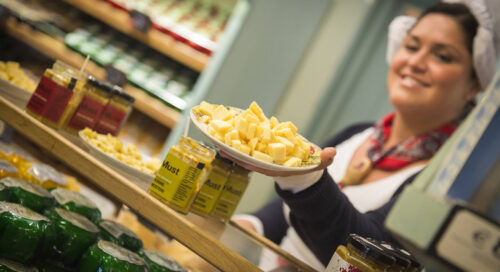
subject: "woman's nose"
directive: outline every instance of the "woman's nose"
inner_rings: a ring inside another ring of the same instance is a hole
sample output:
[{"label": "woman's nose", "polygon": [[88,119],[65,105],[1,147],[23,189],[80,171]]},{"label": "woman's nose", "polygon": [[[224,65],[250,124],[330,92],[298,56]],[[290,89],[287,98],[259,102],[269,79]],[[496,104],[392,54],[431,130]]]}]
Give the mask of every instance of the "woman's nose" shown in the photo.
[{"label": "woman's nose", "polygon": [[409,56],[408,63],[408,64],[414,71],[423,72],[425,71],[427,65],[426,62],[427,55],[425,51],[424,53],[424,50],[420,50],[416,52],[415,52]]}]

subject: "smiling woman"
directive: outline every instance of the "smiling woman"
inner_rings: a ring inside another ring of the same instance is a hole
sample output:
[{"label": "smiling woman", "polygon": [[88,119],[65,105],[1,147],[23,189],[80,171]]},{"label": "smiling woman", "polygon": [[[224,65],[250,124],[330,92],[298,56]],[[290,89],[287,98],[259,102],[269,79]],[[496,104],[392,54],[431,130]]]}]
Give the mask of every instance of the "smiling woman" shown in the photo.
[{"label": "smiling woman", "polygon": [[[399,18],[390,26],[388,58],[390,65],[387,77],[389,98],[395,110],[384,117],[375,124],[357,124],[348,128],[327,142],[320,154],[323,169],[305,174],[283,177],[281,173],[252,168],[254,170],[274,177],[277,192],[281,199],[268,205],[251,217],[241,218],[242,225],[250,226],[258,230],[290,252],[319,270],[324,270],[337,246],[344,243],[351,232],[374,239],[395,242],[390,234],[384,229],[383,222],[402,190],[427,164],[440,147],[455,130],[475,97],[491,81],[497,57],[500,51],[500,0],[448,0],[426,9],[418,18],[404,18],[404,25]],[[272,260],[266,270],[284,263],[279,260]]]}]

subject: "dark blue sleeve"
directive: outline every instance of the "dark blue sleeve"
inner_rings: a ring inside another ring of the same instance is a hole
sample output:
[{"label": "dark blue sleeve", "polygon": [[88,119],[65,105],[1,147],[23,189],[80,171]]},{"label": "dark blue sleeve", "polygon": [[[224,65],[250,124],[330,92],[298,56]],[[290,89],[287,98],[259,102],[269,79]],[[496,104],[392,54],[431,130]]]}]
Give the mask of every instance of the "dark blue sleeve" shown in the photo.
[{"label": "dark blue sleeve", "polygon": [[290,221],[296,231],[305,243],[324,265],[327,265],[337,247],[345,242],[349,233],[355,233],[364,237],[396,243],[390,234],[384,228],[383,222],[405,185],[412,181],[415,175],[406,180],[395,193],[388,203],[378,209],[365,213],[360,213],[349,201],[346,196],[342,193],[329,174],[325,171],[320,181],[303,191],[294,194],[289,191],[281,190],[276,184],[275,188],[279,195],[290,208]]}]

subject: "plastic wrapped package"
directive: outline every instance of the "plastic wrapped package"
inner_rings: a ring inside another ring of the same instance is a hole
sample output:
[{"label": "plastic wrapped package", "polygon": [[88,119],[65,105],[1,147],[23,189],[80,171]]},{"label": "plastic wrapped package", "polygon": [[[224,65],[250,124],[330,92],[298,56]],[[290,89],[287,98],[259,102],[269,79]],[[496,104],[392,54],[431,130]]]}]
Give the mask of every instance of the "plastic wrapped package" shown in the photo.
[{"label": "plastic wrapped package", "polygon": [[78,271],[117,271],[140,272],[144,272],[149,271],[147,263],[137,254],[115,244],[111,242],[103,240],[99,240],[96,244],[92,245],[81,258],[77,265]]},{"label": "plastic wrapped package", "polygon": [[0,183],[5,186],[10,193],[9,201],[20,204],[37,212],[42,212],[55,206],[55,199],[47,190],[43,188],[38,185],[34,184],[22,179],[16,178],[8,177],[0,180]]},{"label": "plastic wrapped package", "polygon": [[37,213],[25,207],[18,204],[7,202],[0,202],[0,229],[0,255],[9,259],[25,263],[32,260],[37,257],[44,258],[49,249],[53,244],[56,238],[56,232],[54,224],[48,218]]},{"label": "plastic wrapped package", "polygon": [[6,160],[2,159],[0,159],[0,178],[11,177],[19,177],[19,172],[17,168],[12,164]]},{"label": "plastic wrapped package", "polygon": [[41,186],[46,189],[49,189],[59,187],[68,187],[69,185],[64,175],[59,172],[51,166],[43,163],[35,162],[29,162],[31,163],[24,164],[19,167],[20,172],[20,177],[25,179],[33,183]]},{"label": "plastic wrapped package", "polygon": [[2,159],[6,160],[15,166],[18,167],[22,164],[26,163],[33,160],[33,158],[28,154],[22,150],[18,149],[13,146],[0,142],[0,159]]},{"label": "plastic wrapped package", "polygon": [[120,223],[109,220],[102,220],[98,225],[101,230],[101,238],[114,243],[130,250],[136,252],[141,249],[143,245],[142,241],[138,235]]},{"label": "plastic wrapped package", "polygon": [[54,246],[49,254],[55,260],[60,261],[66,265],[73,265],[88,248],[97,241],[99,232],[98,227],[85,217],[76,213],[59,208],[54,208],[45,212],[45,215],[55,224],[57,236],[55,241]]},{"label": "plastic wrapped package", "polygon": [[188,270],[172,258],[165,254],[158,251],[148,249],[144,249],[140,251],[140,256],[144,258],[144,259],[148,264],[151,272],[187,272]]},{"label": "plastic wrapped package", "polygon": [[101,213],[98,207],[93,202],[83,195],[79,193],[75,192],[62,188],[57,188],[50,191],[51,195],[55,198],[57,206],[64,209],[77,213],[85,217],[97,225],[101,220]]},{"label": "plastic wrapped package", "polygon": [[9,202],[11,197],[11,193],[10,192],[6,186],[0,183],[0,201],[5,201]]},{"label": "plastic wrapped package", "polygon": [[2,258],[0,258],[0,271],[3,272],[38,272],[39,270],[34,267],[33,267],[20,263],[10,260]]}]

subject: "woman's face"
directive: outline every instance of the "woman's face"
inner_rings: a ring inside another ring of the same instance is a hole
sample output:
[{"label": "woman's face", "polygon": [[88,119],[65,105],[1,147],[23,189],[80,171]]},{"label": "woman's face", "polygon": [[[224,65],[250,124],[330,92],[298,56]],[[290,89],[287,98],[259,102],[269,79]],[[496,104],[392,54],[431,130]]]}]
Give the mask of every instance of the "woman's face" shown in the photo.
[{"label": "woman's face", "polygon": [[424,117],[438,118],[445,122],[451,121],[458,117],[467,101],[472,99],[479,90],[479,85],[472,75],[472,58],[466,46],[464,33],[460,25],[451,17],[441,14],[429,14],[420,19],[405,38],[402,48],[396,53],[391,63],[388,75],[388,85],[390,101],[401,114],[417,114]]}]

